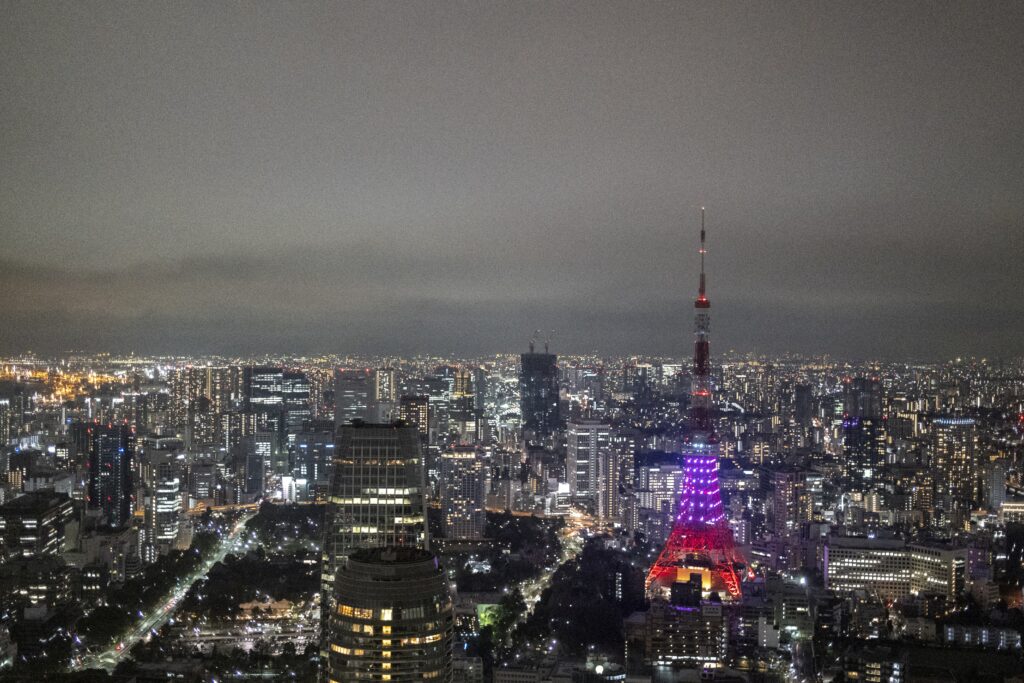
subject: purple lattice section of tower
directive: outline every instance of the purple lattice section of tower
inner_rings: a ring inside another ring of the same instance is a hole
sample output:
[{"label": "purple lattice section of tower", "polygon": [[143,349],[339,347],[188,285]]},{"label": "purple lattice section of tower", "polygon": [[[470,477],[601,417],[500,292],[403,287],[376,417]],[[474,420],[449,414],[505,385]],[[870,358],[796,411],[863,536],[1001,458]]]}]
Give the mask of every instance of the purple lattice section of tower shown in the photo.
[{"label": "purple lattice section of tower", "polygon": [[684,457],[684,478],[681,491],[679,509],[676,520],[679,525],[699,528],[709,525],[724,523],[725,517],[721,499],[718,472],[719,468],[717,455],[713,452],[703,453],[687,453]]}]

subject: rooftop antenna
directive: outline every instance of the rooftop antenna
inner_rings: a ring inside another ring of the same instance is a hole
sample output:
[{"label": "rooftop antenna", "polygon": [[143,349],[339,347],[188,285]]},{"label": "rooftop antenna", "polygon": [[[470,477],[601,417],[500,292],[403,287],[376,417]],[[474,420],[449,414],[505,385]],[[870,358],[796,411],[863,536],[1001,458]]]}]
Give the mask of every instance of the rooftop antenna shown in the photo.
[{"label": "rooftop antenna", "polygon": [[555,330],[550,330],[545,340],[544,347],[545,353],[549,353],[549,344],[554,334]]},{"label": "rooftop antenna", "polygon": [[700,274],[699,297],[701,299],[706,299],[705,278],[705,272],[704,259],[706,251],[705,244],[705,208],[701,206],[701,221],[700,244],[701,269]]},{"label": "rooftop antenna", "polygon": [[534,354],[536,340],[541,331],[539,329],[534,331],[530,339],[529,344],[529,352]]}]

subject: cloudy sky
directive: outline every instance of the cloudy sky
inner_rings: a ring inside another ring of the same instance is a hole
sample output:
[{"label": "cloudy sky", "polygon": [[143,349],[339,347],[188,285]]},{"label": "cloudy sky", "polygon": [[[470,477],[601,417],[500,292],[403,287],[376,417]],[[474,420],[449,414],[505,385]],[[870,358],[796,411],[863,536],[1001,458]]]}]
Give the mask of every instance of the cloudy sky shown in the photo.
[{"label": "cloudy sky", "polygon": [[0,352],[90,350],[153,352],[488,352],[521,350],[535,328],[556,329],[553,349],[564,352],[688,354],[691,338],[700,206],[707,206],[714,348],[770,352],[828,353],[861,359],[1024,353],[1024,3],[474,3],[4,2],[0,15]]}]

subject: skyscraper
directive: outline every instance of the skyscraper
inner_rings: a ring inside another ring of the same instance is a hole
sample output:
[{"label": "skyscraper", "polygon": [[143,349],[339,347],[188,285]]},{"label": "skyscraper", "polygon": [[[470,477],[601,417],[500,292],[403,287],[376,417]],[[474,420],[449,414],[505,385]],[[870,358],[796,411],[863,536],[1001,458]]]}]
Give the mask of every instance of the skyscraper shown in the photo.
[{"label": "skyscraper", "polygon": [[340,427],[355,420],[372,420],[371,405],[373,401],[374,392],[372,371],[364,369],[337,369],[335,373],[335,424]]},{"label": "skyscraper", "polygon": [[0,447],[5,446],[10,439],[12,422],[12,410],[11,401],[6,398],[0,398]]},{"label": "skyscraper", "polygon": [[559,387],[557,361],[556,355],[548,353],[534,353],[534,345],[531,340],[530,352],[521,354],[521,368],[519,380],[522,422],[524,442],[541,444],[550,439],[561,427],[559,404]]},{"label": "skyscraper", "polygon": [[474,446],[456,446],[451,448],[442,455],[440,465],[440,500],[445,538],[453,539],[482,539],[486,522],[485,504],[486,488],[486,469],[482,458],[483,454]]},{"label": "skyscraper", "polygon": [[397,396],[396,375],[394,368],[377,368],[373,374],[373,402],[371,419],[375,421],[387,421],[393,419],[393,413]]},{"label": "skyscraper", "polygon": [[568,423],[566,431],[566,475],[571,495],[582,497],[596,497],[599,493],[599,479],[600,457],[612,449],[612,433],[611,426],[599,420],[581,419]]},{"label": "skyscraper", "polygon": [[801,523],[809,521],[811,517],[811,501],[806,489],[806,473],[793,467],[782,467],[771,472],[771,529],[776,538],[793,538],[799,533]]},{"label": "skyscraper", "polygon": [[936,473],[936,488],[940,505],[949,505],[945,509],[949,514],[957,510],[960,514],[960,521],[964,521],[964,515],[978,500],[979,469],[976,455],[977,445],[977,437],[974,419],[953,416],[935,419],[932,425],[931,466]]},{"label": "skyscraper", "polygon": [[403,395],[400,400],[399,411],[399,420],[415,426],[422,439],[426,440],[430,433],[430,422],[429,418],[430,398],[425,395]]},{"label": "skyscraper", "polygon": [[244,407],[247,412],[255,415],[257,429],[276,432],[283,432],[284,427],[283,423],[285,411],[284,400],[284,369],[276,366],[249,366],[243,370],[243,389]]},{"label": "skyscraper", "polygon": [[984,492],[985,504],[989,509],[998,511],[1007,498],[1007,488],[1006,483],[1008,468],[1008,462],[1004,459],[998,459],[987,463],[983,469],[984,477]]},{"label": "skyscraper", "polygon": [[295,435],[295,440],[291,447],[292,451],[292,473],[297,483],[304,481],[306,487],[305,496],[312,498],[311,493],[316,490],[316,483],[321,482],[326,483],[330,467],[332,463],[335,444],[334,434],[330,431],[302,431]]},{"label": "skyscraper", "polygon": [[282,373],[282,405],[285,415],[285,428],[288,434],[292,435],[302,430],[304,424],[312,418],[312,411],[310,397],[310,382],[305,372],[298,370],[287,370]]},{"label": "skyscraper", "polygon": [[331,611],[327,646],[326,679],[340,683],[351,681],[389,681],[393,683],[429,680],[447,683],[452,679],[453,637],[453,604],[449,593],[447,577],[432,554],[419,547],[361,549],[352,554],[338,572],[334,588],[335,608]]},{"label": "skyscraper", "polygon": [[173,547],[178,535],[180,522],[184,459],[183,455],[167,451],[153,451],[145,453],[147,497],[145,512],[145,559],[151,562],[155,561],[159,555],[165,554]]},{"label": "skyscraper", "polygon": [[619,450],[614,448],[608,448],[599,451],[597,457],[597,481],[595,497],[595,512],[598,519],[607,522],[614,522],[621,521],[623,511],[620,490],[621,466],[622,456]]},{"label": "skyscraper", "polygon": [[334,466],[325,521],[322,566],[322,624],[326,627],[333,597],[333,585],[337,570],[344,562],[344,558],[360,548],[391,546],[426,548],[428,544],[424,504],[425,478],[419,439],[414,427],[397,423],[387,424],[357,422],[344,425],[339,429],[334,456]]},{"label": "skyscraper", "polygon": [[263,410],[279,410],[283,404],[283,368],[275,366],[249,366],[243,370],[243,391],[246,409],[255,412]]},{"label": "skyscraper", "polygon": [[125,425],[90,425],[91,445],[88,466],[89,474],[87,504],[90,509],[99,510],[110,527],[123,528],[130,522],[133,506],[133,473],[136,443],[134,429]]},{"label": "skyscraper", "polygon": [[807,384],[796,384],[794,391],[794,420],[798,426],[805,429],[811,426],[813,415],[813,398],[811,386]]}]

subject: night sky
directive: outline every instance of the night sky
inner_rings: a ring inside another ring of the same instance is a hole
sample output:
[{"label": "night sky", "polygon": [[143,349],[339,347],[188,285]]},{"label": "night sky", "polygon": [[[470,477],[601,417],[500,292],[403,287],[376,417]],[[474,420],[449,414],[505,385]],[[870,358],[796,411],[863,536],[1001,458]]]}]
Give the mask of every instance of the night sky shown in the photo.
[{"label": "night sky", "polygon": [[534,328],[556,329],[552,349],[559,352],[689,354],[701,205],[707,206],[713,349],[926,359],[1024,353],[1024,3],[404,3],[58,3],[6,1],[0,12],[0,352],[133,351],[140,353],[375,352],[466,354],[523,350]]}]

